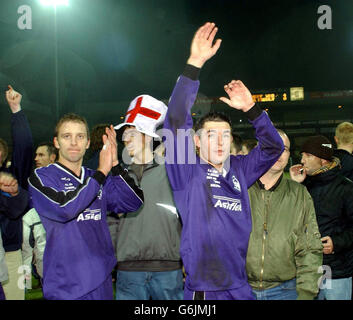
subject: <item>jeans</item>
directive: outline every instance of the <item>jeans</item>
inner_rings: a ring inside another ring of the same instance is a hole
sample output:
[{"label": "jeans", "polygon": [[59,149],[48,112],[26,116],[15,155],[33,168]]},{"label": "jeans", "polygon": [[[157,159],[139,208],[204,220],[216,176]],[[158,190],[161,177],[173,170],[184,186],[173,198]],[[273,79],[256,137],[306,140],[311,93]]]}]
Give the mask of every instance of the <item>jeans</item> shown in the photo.
[{"label": "jeans", "polygon": [[319,292],[318,299],[319,300],[351,300],[352,290],[352,277],[348,278],[336,279],[324,279]]},{"label": "jeans", "polygon": [[296,285],[296,279],[291,279],[293,280],[286,281],[279,285],[273,288],[262,290],[253,290],[253,294],[254,294],[257,300],[296,300],[297,298]]},{"label": "jeans", "polygon": [[124,271],[118,270],[116,284],[116,300],[149,300],[150,298],[154,300],[183,300],[183,278],[182,269],[177,270],[162,272],[146,272]]}]

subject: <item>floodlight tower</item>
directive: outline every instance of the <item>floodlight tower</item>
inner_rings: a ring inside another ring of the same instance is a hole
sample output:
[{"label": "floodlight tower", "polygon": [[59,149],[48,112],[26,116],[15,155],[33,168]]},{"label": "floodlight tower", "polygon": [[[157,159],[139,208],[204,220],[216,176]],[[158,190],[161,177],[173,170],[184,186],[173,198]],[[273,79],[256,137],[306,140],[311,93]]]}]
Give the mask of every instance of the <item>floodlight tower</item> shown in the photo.
[{"label": "floodlight tower", "polygon": [[55,67],[55,97],[56,101],[55,106],[56,121],[58,121],[59,117],[59,104],[58,73],[58,50],[57,29],[57,17],[56,10],[58,6],[66,6],[66,8],[69,4],[69,0],[39,0],[39,1],[42,5],[47,7],[50,6],[54,8],[54,55]]}]

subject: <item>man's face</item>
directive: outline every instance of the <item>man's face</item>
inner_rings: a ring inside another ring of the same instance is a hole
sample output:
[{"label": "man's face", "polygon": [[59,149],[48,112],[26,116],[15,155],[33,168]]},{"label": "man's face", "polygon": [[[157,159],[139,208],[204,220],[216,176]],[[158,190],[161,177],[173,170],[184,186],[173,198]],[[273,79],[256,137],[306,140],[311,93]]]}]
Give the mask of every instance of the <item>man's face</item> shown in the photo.
[{"label": "man's face", "polygon": [[228,157],[230,153],[230,145],[232,141],[231,130],[230,125],[226,122],[206,121],[202,129],[201,135],[195,135],[195,141],[196,145],[199,149],[200,155],[201,158],[214,165],[219,165],[223,164]]},{"label": "man's face", "polygon": [[280,157],[276,162],[271,168],[270,171],[275,172],[279,172],[284,170],[288,163],[289,158],[290,154],[290,142],[287,136],[283,136],[281,135],[284,145],[284,150]]},{"label": "man's face", "polygon": [[51,163],[53,163],[52,158],[49,154],[47,146],[41,146],[37,148],[36,152],[35,163],[37,168],[46,166],[50,164]]},{"label": "man's face", "polygon": [[311,175],[316,171],[321,168],[323,164],[321,159],[309,153],[303,152],[302,155],[301,162],[303,165],[307,175]]},{"label": "man's face", "polygon": [[60,127],[58,131],[58,136],[54,138],[54,143],[56,148],[59,149],[59,161],[61,162],[76,163],[82,160],[85,153],[89,146],[90,141],[88,140],[85,124],[80,122],[67,121],[63,123]]},{"label": "man's face", "polygon": [[138,131],[135,127],[127,127],[124,131],[122,138],[122,139],[130,157],[133,157],[137,155],[142,155],[144,150],[145,150],[145,145],[147,136]]}]

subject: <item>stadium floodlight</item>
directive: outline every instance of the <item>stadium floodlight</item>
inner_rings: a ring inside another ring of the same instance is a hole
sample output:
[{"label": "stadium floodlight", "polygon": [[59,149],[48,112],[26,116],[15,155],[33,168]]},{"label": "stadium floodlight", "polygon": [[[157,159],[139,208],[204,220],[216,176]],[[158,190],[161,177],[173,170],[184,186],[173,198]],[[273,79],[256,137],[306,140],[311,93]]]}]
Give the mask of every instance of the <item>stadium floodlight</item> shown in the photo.
[{"label": "stadium floodlight", "polygon": [[55,7],[60,6],[68,6],[69,4],[69,0],[40,0],[40,3],[45,6],[51,6]]}]

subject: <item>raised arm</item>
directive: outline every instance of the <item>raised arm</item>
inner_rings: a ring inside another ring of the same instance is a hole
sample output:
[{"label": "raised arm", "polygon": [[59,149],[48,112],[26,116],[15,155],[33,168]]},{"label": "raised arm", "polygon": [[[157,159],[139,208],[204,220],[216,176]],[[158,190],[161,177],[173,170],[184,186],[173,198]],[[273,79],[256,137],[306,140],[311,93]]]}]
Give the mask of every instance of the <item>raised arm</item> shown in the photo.
[{"label": "raised arm", "polygon": [[12,113],[11,122],[11,127],[13,146],[13,152],[10,171],[18,180],[21,187],[27,189],[28,185],[27,180],[30,175],[32,167],[33,140],[29,124],[26,116],[21,107],[22,95],[16,91],[9,85],[9,90],[6,91],[6,99]]},{"label": "raised arm", "polygon": [[175,86],[168,106],[168,110],[164,124],[164,131],[166,151],[166,167],[170,183],[173,190],[183,189],[189,178],[190,168],[190,160],[195,159],[191,131],[193,123],[190,111],[196,99],[199,86],[198,76],[201,68],[205,62],[215,55],[219,48],[221,43],[220,39],[213,41],[218,30],[214,23],[208,22],[198,29],[194,36],[191,44],[190,53],[184,72],[179,78]]},{"label": "raised arm", "polygon": [[249,187],[259,178],[275,163],[282,153],[284,149],[283,141],[274,127],[266,112],[262,111],[260,107],[254,103],[251,93],[241,80],[232,80],[231,82],[224,86],[224,89],[228,96],[229,97],[222,97],[219,99],[230,106],[230,107],[244,112],[248,119],[255,129],[255,135],[259,145],[253,149],[247,156],[242,156],[236,157],[236,166],[241,166],[248,186]]}]

